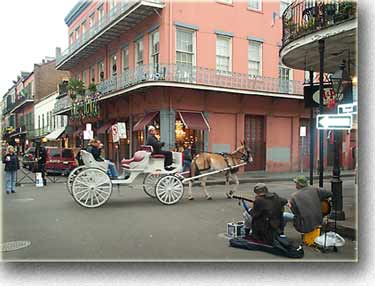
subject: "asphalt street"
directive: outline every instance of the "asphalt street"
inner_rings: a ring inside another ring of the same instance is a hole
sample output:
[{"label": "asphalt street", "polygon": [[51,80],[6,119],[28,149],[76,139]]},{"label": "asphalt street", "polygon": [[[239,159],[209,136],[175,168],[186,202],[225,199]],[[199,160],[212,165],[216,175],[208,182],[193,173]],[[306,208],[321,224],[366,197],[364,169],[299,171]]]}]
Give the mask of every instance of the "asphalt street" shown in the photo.
[{"label": "asphalt street", "polygon": [[[209,201],[205,199],[199,187],[194,187],[195,201],[188,201],[186,189],[184,197],[177,205],[166,206],[147,196],[140,187],[121,186],[119,192],[116,186],[109,201],[100,208],[92,209],[83,208],[76,203],[67,191],[64,183],[50,183],[47,187],[37,188],[32,185],[25,185],[17,188],[17,194],[2,194],[2,243],[13,241],[31,241],[31,246],[14,251],[2,252],[3,260],[169,260],[198,260],[281,261],[328,261],[332,260],[353,261],[357,258],[357,245],[355,241],[346,240],[346,244],[336,252],[323,253],[311,247],[305,247],[305,258],[295,260],[277,256],[262,252],[242,250],[229,247],[228,240],[225,235],[227,222],[242,220],[242,209],[236,200],[226,198],[223,185],[208,186],[208,191],[213,195],[213,200]],[[356,208],[352,204],[355,191],[354,179],[344,179],[344,205],[347,198],[351,197],[350,204],[345,207],[350,210],[347,216],[353,218]],[[273,182],[267,184],[271,190],[288,199],[294,191],[294,184],[289,182]],[[237,193],[240,195],[250,197],[254,183],[241,184]],[[295,242],[300,242],[300,235],[294,229],[292,225],[288,225],[286,231],[287,236]],[[326,187],[330,189],[330,183],[326,181]]]}]

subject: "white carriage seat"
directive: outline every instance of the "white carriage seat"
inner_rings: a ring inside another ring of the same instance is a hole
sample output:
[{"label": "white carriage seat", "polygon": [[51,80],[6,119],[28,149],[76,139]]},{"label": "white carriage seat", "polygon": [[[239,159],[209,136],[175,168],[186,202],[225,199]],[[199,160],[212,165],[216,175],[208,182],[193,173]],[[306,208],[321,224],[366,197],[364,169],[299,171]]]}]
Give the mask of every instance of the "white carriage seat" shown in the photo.
[{"label": "white carriage seat", "polygon": [[141,150],[136,152],[135,152],[133,157],[130,159],[123,159],[121,162],[121,166],[126,169],[130,169],[134,165],[138,165],[137,163],[141,162],[146,158],[148,154],[146,153],[149,153],[143,150]]},{"label": "white carriage seat", "polygon": [[108,162],[106,161],[100,161],[100,162],[95,160],[92,154],[84,150],[81,150],[81,157],[83,162],[86,167],[97,168],[107,171],[108,167]]}]

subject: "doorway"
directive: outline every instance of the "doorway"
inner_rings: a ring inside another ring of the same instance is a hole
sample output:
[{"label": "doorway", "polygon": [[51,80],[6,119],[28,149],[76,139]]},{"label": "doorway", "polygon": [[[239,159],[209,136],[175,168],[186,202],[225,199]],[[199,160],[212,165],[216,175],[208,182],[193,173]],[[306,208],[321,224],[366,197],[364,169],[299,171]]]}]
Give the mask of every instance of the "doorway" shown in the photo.
[{"label": "doorway", "polygon": [[265,170],[266,162],[266,153],[265,130],[265,120],[264,116],[245,115],[245,143],[248,148],[250,148],[253,158],[253,162],[245,166],[245,171]]}]

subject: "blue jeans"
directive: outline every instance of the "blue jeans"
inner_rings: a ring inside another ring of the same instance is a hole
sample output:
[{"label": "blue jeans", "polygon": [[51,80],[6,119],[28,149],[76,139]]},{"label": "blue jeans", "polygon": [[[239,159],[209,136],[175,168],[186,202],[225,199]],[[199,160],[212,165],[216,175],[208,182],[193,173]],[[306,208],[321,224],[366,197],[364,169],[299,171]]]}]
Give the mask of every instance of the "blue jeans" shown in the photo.
[{"label": "blue jeans", "polygon": [[183,172],[188,171],[190,171],[191,165],[191,161],[185,160],[184,159],[183,166]]},{"label": "blue jeans", "polygon": [[[294,217],[294,214],[292,213],[287,212],[283,212],[283,223],[280,227],[282,232],[283,232],[286,225],[288,221],[289,222],[293,221]],[[251,229],[252,219],[252,217],[246,210],[243,214],[245,221],[245,227],[249,229]],[[247,210],[249,211],[252,209],[250,208]]]},{"label": "blue jeans", "polygon": [[108,168],[107,173],[111,178],[118,177],[119,175],[115,165],[113,162],[108,161]]},{"label": "blue jeans", "polygon": [[15,192],[16,186],[16,175],[17,171],[5,171],[6,183],[6,192],[8,193],[12,192]]}]

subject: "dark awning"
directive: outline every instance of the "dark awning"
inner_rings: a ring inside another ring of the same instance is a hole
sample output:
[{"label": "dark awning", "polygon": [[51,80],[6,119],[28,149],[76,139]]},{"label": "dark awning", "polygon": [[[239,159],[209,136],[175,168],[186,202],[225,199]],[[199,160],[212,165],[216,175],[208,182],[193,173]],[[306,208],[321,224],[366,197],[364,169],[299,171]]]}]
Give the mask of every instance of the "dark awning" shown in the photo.
[{"label": "dark awning", "polygon": [[201,112],[178,112],[182,121],[186,128],[196,130],[210,130],[210,127],[207,121],[204,116]]},{"label": "dark awning", "polygon": [[107,130],[111,128],[112,124],[113,123],[108,122],[110,123],[106,123],[97,129],[96,132],[98,134],[104,134],[108,131]]},{"label": "dark awning", "polygon": [[133,131],[143,131],[146,126],[146,125],[150,124],[151,121],[155,118],[158,113],[159,112],[152,112],[147,114],[136,123],[133,128]]}]

